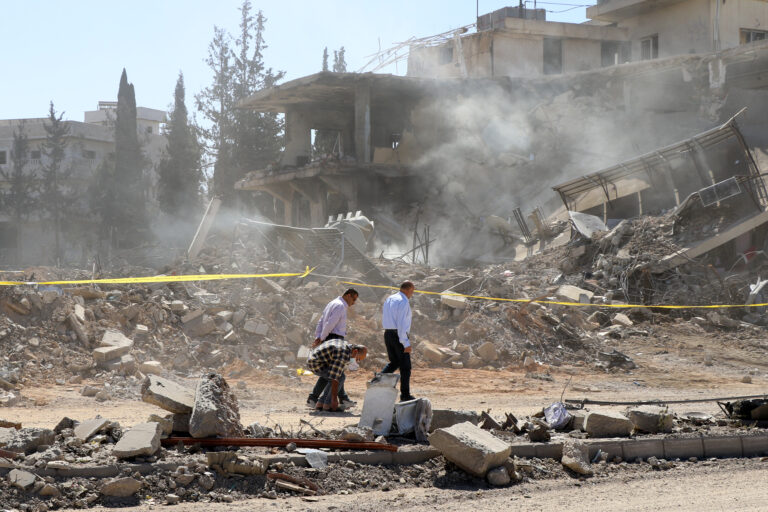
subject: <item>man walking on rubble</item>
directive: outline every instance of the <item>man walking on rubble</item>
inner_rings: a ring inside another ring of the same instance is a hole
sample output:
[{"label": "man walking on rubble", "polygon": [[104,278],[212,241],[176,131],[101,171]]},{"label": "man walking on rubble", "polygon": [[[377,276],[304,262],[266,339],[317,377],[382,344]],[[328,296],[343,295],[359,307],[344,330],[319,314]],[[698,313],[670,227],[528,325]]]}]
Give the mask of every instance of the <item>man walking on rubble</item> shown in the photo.
[{"label": "man walking on rubble", "polygon": [[[350,288],[341,296],[334,299],[327,304],[316,327],[315,336],[312,348],[318,347],[322,343],[331,339],[344,339],[346,335],[347,311],[350,306],[354,305],[359,295],[357,291]],[[328,384],[328,379],[320,375],[315,385],[307,400],[307,404],[311,407],[321,408],[322,404],[318,402],[319,397]],[[352,407],[357,404],[349,398],[342,383],[338,391],[341,409]]]},{"label": "man walking on rubble", "polygon": [[401,284],[399,292],[388,297],[383,304],[382,313],[382,325],[384,329],[384,339],[389,361],[381,373],[392,373],[399,369],[401,378],[400,388],[401,394],[401,402],[415,399],[410,393],[410,385],[411,363],[410,355],[412,349],[409,338],[409,333],[411,326],[412,314],[409,302],[415,291],[415,285],[410,281],[406,281]]},{"label": "man walking on rubble", "polygon": [[353,358],[359,362],[366,358],[367,350],[366,346],[348,344],[344,339],[336,338],[330,338],[313,349],[307,362],[307,367],[318,375],[324,377],[327,381],[325,388],[319,398],[316,409],[333,412],[340,410],[338,394],[344,383],[345,377],[344,370],[348,362]]}]

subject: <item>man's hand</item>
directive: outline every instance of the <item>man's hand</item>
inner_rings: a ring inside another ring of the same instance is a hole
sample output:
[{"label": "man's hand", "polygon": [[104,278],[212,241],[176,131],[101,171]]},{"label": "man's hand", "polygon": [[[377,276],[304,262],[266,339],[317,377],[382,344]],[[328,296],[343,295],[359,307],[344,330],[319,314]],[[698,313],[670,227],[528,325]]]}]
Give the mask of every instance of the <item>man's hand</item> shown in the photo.
[{"label": "man's hand", "polygon": [[311,346],[311,348],[315,348],[321,344],[322,343],[320,338],[318,337],[319,338],[315,338]]},{"label": "man's hand", "polygon": [[404,353],[406,353],[410,354],[412,351],[412,347],[410,346],[404,348]]}]

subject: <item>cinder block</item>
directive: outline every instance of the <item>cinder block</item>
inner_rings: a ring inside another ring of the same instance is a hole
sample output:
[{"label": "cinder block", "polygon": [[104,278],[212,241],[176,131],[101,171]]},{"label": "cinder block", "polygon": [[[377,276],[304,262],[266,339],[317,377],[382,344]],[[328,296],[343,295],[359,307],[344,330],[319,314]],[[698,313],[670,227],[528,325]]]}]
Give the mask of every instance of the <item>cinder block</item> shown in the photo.
[{"label": "cinder block", "polygon": [[623,441],[623,458],[628,461],[631,461],[637,458],[640,458],[644,460],[650,457],[665,458],[664,439],[636,439],[636,440]]},{"label": "cinder block", "polygon": [[741,457],[743,453],[741,436],[720,436],[716,437],[707,437],[703,438],[704,450],[704,454],[705,458],[714,457],[726,458],[731,457]]},{"label": "cinder block", "polygon": [[768,454],[768,436],[764,435],[758,435],[754,436],[746,436],[742,437],[743,456],[747,457],[756,456],[760,456]]},{"label": "cinder block", "polygon": [[704,457],[704,447],[702,438],[689,438],[667,439],[664,440],[664,451],[665,459],[672,460],[679,458],[683,460],[693,457],[702,458]]}]

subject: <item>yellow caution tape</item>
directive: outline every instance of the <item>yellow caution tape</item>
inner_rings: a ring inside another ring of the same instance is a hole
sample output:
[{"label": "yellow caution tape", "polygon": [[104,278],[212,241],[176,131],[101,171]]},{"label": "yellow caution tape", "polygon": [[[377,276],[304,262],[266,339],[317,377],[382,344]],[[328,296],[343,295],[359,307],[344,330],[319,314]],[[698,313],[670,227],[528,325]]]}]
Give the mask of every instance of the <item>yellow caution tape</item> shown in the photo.
[{"label": "yellow caution tape", "polygon": [[0,281],[0,286],[37,285],[102,284],[128,284],[151,283],[182,282],[223,280],[257,278],[294,277],[304,278],[316,269],[307,267],[303,273],[283,273],[261,274],[214,274],[192,275],[164,275],[141,277],[94,279],[63,281],[44,281],[40,282],[20,281]]},{"label": "yellow caution tape", "polygon": [[[533,303],[581,307],[610,308],[622,309],[633,308],[687,309],[709,309],[732,308],[744,308],[763,307],[768,306],[768,303],[749,304],[737,305],[655,305],[633,304],[601,304],[583,303],[528,299],[516,299],[469,295],[451,292],[435,292],[419,290],[415,290],[415,293],[430,295],[457,297],[503,302],[528,303]],[[399,287],[388,286],[384,285],[375,285],[357,282],[345,281],[339,281],[343,284],[363,287],[399,290]]]}]

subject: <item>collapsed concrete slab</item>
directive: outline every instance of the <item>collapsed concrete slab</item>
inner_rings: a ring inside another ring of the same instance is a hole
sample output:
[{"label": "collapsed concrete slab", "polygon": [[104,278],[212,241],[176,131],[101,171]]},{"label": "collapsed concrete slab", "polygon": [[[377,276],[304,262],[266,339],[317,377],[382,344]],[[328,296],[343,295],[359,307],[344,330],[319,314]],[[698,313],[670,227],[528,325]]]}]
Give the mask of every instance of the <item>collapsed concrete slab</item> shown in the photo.
[{"label": "collapsed concrete slab", "polygon": [[475,425],[479,422],[479,415],[472,411],[458,411],[442,409],[433,409],[432,414],[432,420],[430,428],[430,433],[437,429],[450,427],[459,423],[469,422]]},{"label": "collapsed concrete slab", "polygon": [[671,432],[674,422],[671,414],[669,414],[668,409],[664,407],[649,405],[645,405],[629,410],[628,417],[636,430],[649,433],[667,432]]},{"label": "collapsed concrete slab", "polygon": [[195,400],[194,393],[189,389],[179,385],[172,381],[153,375],[148,375],[141,384],[141,392],[142,400],[174,413],[191,413],[195,404]]},{"label": "collapsed concrete slab", "polygon": [[115,446],[112,452],[115,457],[120,458],[128,458],[140,456],[150,456],[156,453],[160,446],[160,441],[162,432],[162,428],[160,424],[155,422],[137,424],[124,434]]},{"label": "collapsed concrete slab", "polygon": [[566,302],[581,303],[590,303],[594,294],[593,292],[570,285],[561,285],[556,292],[556,297],[561,300]]},{"label": "collapsed concrete slab", "polygon": [[110,424],[110,420],[97,416],[97,417],[84,421],[74,428],[74,433],[77,438],[83,441],[86,441],[109,425]]},{"label": "collapsed concrete slab", "polygon": [[9,451],[23,453],[30,453],[36,450],[39,446],[46,445],[52,445],[55,440],[55,434],[52,430],[43,428],[23,428],[19,430],[12,428],[0,428],[0,448]]},{"label": "collapsed concrete slab", "polygon": [[510,445],[486,431],[469,422],[463,422],[447,428],[438,429],[428,436],[430,445],[439,450],[445,458],[471,474],[483,478],[490,469],[504,464],[511,451]]},{"label": "collapsed concrete slab", "polygon": [[601,411],[599,412],[590,412],[586,417],[584,421],[584,430],[588,433],[590,437],[626,437],[630,435],[634,427],[631,421],[621,413],[609,411]]},{"label": "collapsed concrete slab", "polygon": [[195,401],[189,423],[189,432],[192,437],[199,438],[212,436],[231,437],[239,437],[245,435],[241,424],[237,400],[223,377],[214,373],[202,375],[198,383],[195,395]]}]

